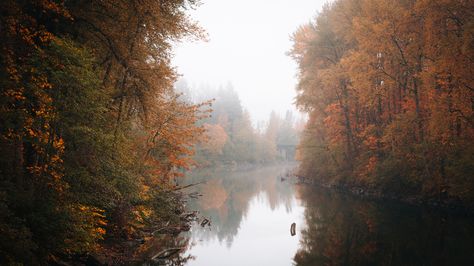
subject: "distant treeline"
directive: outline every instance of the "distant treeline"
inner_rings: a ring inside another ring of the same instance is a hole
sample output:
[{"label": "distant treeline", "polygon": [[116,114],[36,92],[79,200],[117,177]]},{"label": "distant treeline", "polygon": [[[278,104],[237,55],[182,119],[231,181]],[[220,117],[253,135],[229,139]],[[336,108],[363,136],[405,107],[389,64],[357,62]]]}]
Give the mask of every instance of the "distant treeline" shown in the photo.
[{"label": "distant treeline", "polygon": [[364,187],[405,196],[474,201],[474,1],[441,0],[437,1],[413,0],[398,1],[384,0],[337,0],[325,6],[314,21],[300,27],[294,35],[294,45],[291,54],[299,65],[298,106],[309,113],[309,120],[300,147],[302,157],[301,174],[328,184],[343,184]]},{"label": "distant treeline", "polygon": [[[170,63],[172,44],[184,37],[201,38],[201,30],[187,18],[187,9],[195,7],[195,0],[92,1],[74,0],[61,1],[51,0],[32,1],[2,0],[0,4],[0,160],[0,265],[35,265],[51,263],[62,264],[61,260],[97,253],[109,256],[120,253],[120,249],[107,250],[107,244],[144,237],[142,230],[151,226],[162,227],[166,225],[179,228],[182,222],[183,205],[170,180],[189,165],[194,144],[199,141],[204,131],[196,122],[208,115],[204,104],[188,104],[173,89],[176,73]],[[121,260],[114,260],[109,264],[119,264]]]},{"label": "distant treeline", "polygon": [[[212,111],[209,117],[198,122],[206,129],[205,139],[198,145],[194,159],[199,167],[225,165],[266,164],[283,160],[295,160],[295,150],[290,147],[296,147],[299,140],[300,130],[303,126],[303,121],[296,118],[291,111],[287,111],[284,118],[280,117],[275,111],[271,113],[268,121],[260,121],[257,126],[253,126],[250,113],[243,108],[238,95],[231,84],[217,89],[207,86],[202,86],[198,88],[190,88],[184,79],[177,82],[177,90],[183,92],[189,102],[199,102],[212,100]],[[290,148],[282,149],[282,145]]]}]

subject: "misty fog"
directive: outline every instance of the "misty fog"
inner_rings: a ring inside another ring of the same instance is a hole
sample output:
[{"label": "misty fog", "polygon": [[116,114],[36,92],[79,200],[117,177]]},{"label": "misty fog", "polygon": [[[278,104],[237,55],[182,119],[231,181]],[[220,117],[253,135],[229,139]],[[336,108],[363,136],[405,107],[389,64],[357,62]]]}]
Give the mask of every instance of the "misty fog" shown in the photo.
[{"label": "misty fog", "polygon": [[190,12],[192,17],[206,32],[208,36],[208,41],[183,42],[176,45],[174,63],[182,77],[192,88],[225,86],[231,83],[238,94],[242,102],[243,107],[248,110],[254,123],[268,119],[272,110],[283,116],[287,110],[296,111],[294,103],[296,80],[296,63],[286,54],[292,47],[291,35],[299,26],[309,21],[322,7],[326,1],[297,0],[257,1],[248,0],[236,1],[209,0],[202,3],[197,9]]}]

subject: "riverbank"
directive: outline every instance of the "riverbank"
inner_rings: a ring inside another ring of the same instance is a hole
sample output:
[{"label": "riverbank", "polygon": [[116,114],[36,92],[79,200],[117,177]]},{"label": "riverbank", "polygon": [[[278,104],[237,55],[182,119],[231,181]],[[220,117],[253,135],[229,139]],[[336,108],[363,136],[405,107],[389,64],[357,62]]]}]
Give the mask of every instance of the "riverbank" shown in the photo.
[{"label": "riverbank", "polygon": [[380,201],[392,201],[411,205],[452,212],[469,216],[474,217],[474,204],[467,203],[457,198],[441,197],[436,198],[419,195],[405,195],[379,189],[364,187],[359,185],[343,184],[331,184],[295,175],[294,177],[297,178],[297,183],[311,186],[315,186],[326,189],[337,191],[341,193],[348,194],[364,199]]},{"label": "riverbank", "polygon": [[[175,202],[173,206],[167,206],[173,208],[172,212],[163,214],[154,218],[149,217],[141,220],[139,223],[129,224],[122,228],[118,228],[116,224],[107,227],[107,233],[102,241],[100,241],[93,252],[84,253],[58,254],[49,258],[48,264],[53,265],[89,265],[94,266],[117,265],[182,265],[175,262],[184,263],[188,258],[182,256],[188,246],[188,239],[182,236],[191,229],[192,224],[198,221],[199,216],[196,211],[187,211],[186,206],[186,201],[193,196],[191,193],[182,192],[188,187],[176,186],[168,194]],[[130,215],[136,215],[136,213],[130,213]]]}]

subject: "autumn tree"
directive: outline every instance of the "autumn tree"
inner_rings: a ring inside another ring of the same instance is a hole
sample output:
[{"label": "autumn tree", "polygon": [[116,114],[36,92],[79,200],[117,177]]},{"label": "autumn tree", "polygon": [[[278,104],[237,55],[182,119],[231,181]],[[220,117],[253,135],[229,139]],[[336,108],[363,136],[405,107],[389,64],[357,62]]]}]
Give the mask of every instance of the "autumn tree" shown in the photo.
[{"label": "autumn tree", "polygon": [[185,37],[201,38],[201,30],[187,18],[186,10],[195,6],[196,1],[124,1],[119,3],[114,1],[7,1],[1,2],[0,37],[4,45],[0,54],[0,87],[2,96],[0,102],[0,167],[0,228],[1,234],[0,263],[42,264],[75,254],[89,254],[100,251],[101,239],[114,237],[119,238],[138,234],[141,228],[166,222],[181,223],[179,216],[183,211],[183,206],[170,181],[192,163],[190,159],[194,146],[204,131],[196,121],[207,116],[206,106],[210,103],[190,104],[180,99],[180,94],[173,89],[176,74],[170,63],[172,43]]},{"label": "autumn tree", "polygon": [[472,196],[472,182],[466,178],[472,166],[472,121],[473,109],[472,72],[472,36],[472,17],[474,7],[471,3],[447,0],[435,3],[431,1],[370,1],[340,0],[326,6],[313,22],[300,27],[293,37],[294,47],[290,53],[299,65],[298,106],[310,115],[305,134],[300,145],[302,160],[302,174],[319,177],[324,182],[361,185],[392,193],[405,193],[440,199],[449,197],[466,199]]}]

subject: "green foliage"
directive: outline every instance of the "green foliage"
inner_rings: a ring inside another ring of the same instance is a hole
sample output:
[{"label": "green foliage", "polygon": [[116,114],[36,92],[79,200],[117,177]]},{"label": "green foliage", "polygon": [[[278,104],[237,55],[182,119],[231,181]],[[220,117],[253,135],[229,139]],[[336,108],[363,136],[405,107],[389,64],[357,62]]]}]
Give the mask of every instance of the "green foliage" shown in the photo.
[{"label": "green foliage", "polygon": [[[85,48],[79,47],[69,40],[59,40],[51,44],[51,54],[47,71],[51,75],[50,80],[55,84],[58,91],[54,101],[58,115],[54,126],[60,128],[63,139],[67,144],[64,156],[65,179],[68,183],[75,202],[82,204],[100,207],[109,211],[121,200],[129,201],[135,199],[138,191],[133,168],[134,160],[126,151],[132,147],[122,134],[115,139],[114,130],[114,119],[107,106],[110,93],[100,83],[99,74],[95,69],[95,60]],[[56,68],[55,63],[63,65],[60,69]],[[52,61],[54,57],[58,62]]]}]

